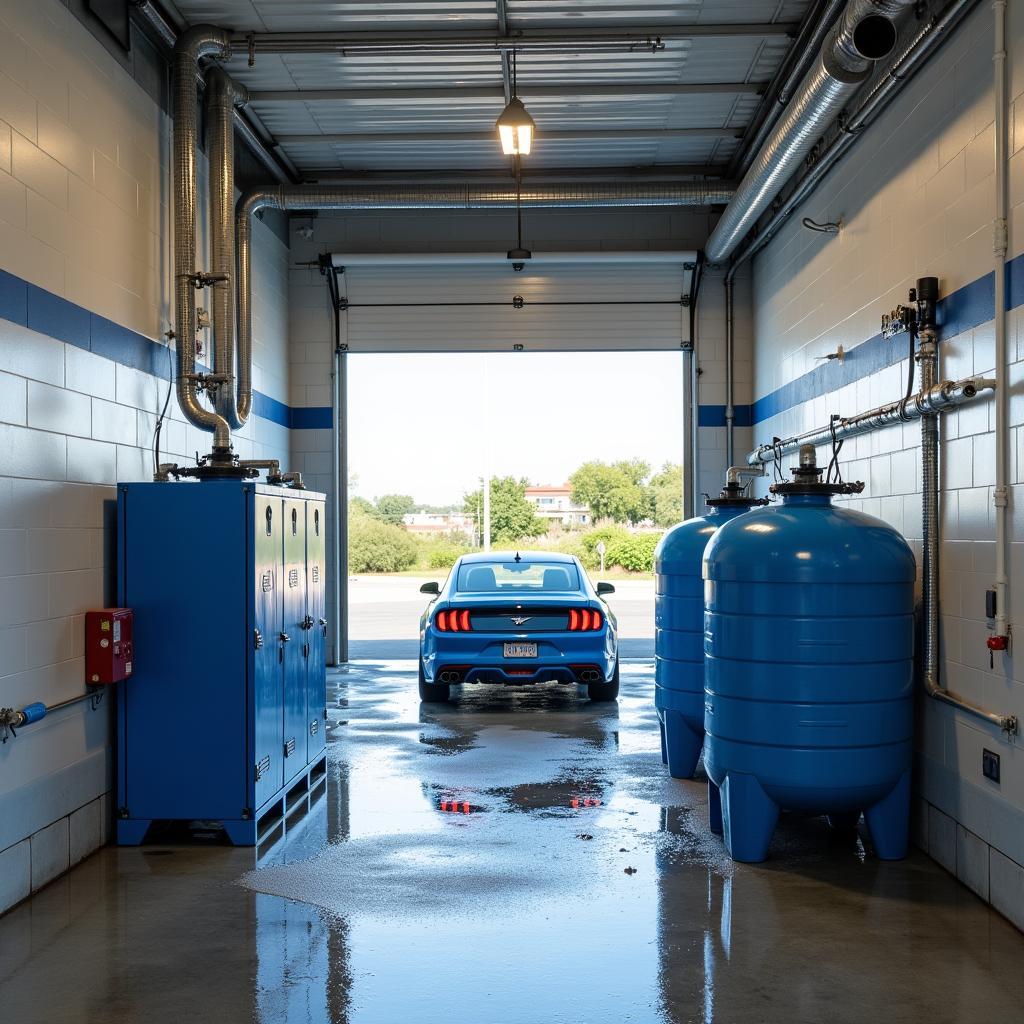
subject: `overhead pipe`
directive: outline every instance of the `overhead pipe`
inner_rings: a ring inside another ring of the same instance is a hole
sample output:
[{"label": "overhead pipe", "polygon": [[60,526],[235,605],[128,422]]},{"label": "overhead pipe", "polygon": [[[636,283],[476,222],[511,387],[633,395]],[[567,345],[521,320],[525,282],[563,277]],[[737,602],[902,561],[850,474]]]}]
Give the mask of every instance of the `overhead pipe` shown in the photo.
[{"label": "overhead pipe", "polygon": [[818,7],[802,26],[800,35],[794,40],[790,53],[794,56],[777,88],[770,90],[762,101],[762,106],[767,107],[749,141],[745,140],[730,165],[728,174],[744,174],[785,108],[799,83],[805,75],[847,0],[819,0]]},{"label": "overhead pipe", "polygon": [[[265,137],[261,137],[259,130],[251,123],[255,118],[251,111],[248,115],[239,108],[233,112],[234,129],[242,136],[250,150],[276,180],[283,182],[298,181],[298,173],[284,154],[275,150]],[[131,5],[154,36],[168,50],[173,52],[179,34],[178,30],[160,6],[152,0],[131,0]],[[197,80],[202,86],[203,80],[197,66]]]},{"label": "overhead pipe", "polygon": [[206,57],[223,57],[229,52],[230,34],[214,26],[198,25],[184,32],[175,43],[172,66],[173,128],[172,179],[174,219],[175,331],[177,354],[176,388],[179,405],[186,419],[196,427],[214,433],[213,446],[216,453],[228,453],[231,445],[229,424],[223,416],[204,407],[199,400],[199,379],[196,373],[196,313],[195,288],[211,282],[209,276],[196,272],[196,151],[198,140],[198,104],[196,80],[199,70],[199,59]]},{"label": "overhead pipe", "polygon": [[214,339],[214,374],[223,381],[216,390],[216,410],[234,430],[242,427],[248,419],[252,403],[251,351],[239,350],[236,370],[234,326],[235,250],[234,214],[235,194],[233,114],[236,107],[247,102],[247,90],[235,84],[221,67],[215,66],[208,72],[206,81],[207,143],[209,162],[209,201],[211,236],[211,273],[217,280],[213,286],[212,319]]},{"label": "overhead pipe", "polygon": [[507,35],[474,31],[425,31],[414,34],[402,31],[348,32],[236,32],[232,34],[232,45],[239,54],[346,53],[448,52],[471,51],[499,52],[513,50],[520,52],[535,50],[546,51],[623,49],[656,52],[664,49],[666,42],[702,38],[765,37],[792,36],[797,31],[798,25],[784,22],[744,23],[665,25],[547,30],[520,29]]},{"label": "overhead pipe", "polygon": [[752,258],[768,244],[788,218],[816,189],[820,183],[875,119],[886,109],[902,88],[925,63],[980,0],[955,0],[924,24],[892,63],[887,74],[876,83],[847,119],[843,129],[816,159],[811,169],[761,229],[733,259],[732,269]]},{"label": "overhead pipe", "polygon": [[[444,129],[427,131],[405,130],[382,132],[277,132],[277,139],[288,144],[316,144],[372,146],[447,143],[494,143],[494,130],[481,130]],[[552,128],[544,130],[544,140],[552,142],[660,140],[683,138],[718,138],[737,139],[741,133],[735,128],[714,126],[700,127],[655,127],[635,129],[606,128],[562,129]]]},{"label": "overhead pipe", "polygon": [[996,389],[996,381],[989,378],[972,377],[956,381],[933,382],[910,397],[887,403],[851,417],[841,417],[832,424],[815,428],[801,434],[763,444],[747,454],[747,464],[751,466],[772,462],[783,455],[798,450],[803,444],[830,445],[832,441],[859,435],[889,426],[913,421],[958,407]]},{"label": "overhead pipe", "polygon": [[[479,185],[400,186],[303,185],[299,186],[274,186],[250,190],[239,201],[236,208],[238,335],[239,353],[251,351],[252,338],[251,283],[251,246],[253,217],[262,209],[301,210],[420,209],[491,209],[516,208],[516,190]],[[592,183],[537,185],[524,187],[521,196],[522,205],[543,208],[584,208],[707,205],[728,200],[733,190],[725,184],[702,180],[689,182],[663,182],[614,184]],[[585,261],[585,254],[573,254],[576,260]]]},{"label": "overhead pipe", "polygon": [[804,79],[780,120],[752,163],[711,235],[705,249],[709,262],[720,262],[729,257],[810,151],[827,126],[839,115],[847,102],[869,75],[872,64],[892,52],[898,36],[892,19],[914,4],[914,0],[849,0],[843,14],[822,45],[818,59]]},{"label": "overhead pipe", "polygon": [[[251,93],[252,103],[378,101],[391,102],[408,100],[501,101],[505,98],[502,85],[460,85],[431,88],[337,88],[256,90]],[[531,100],[541,98],[582,98],[592,100],[610,96],[724,95],[761,94],[765,86],[756,82],[657,82],[643,81],[625,82],[589,81],[565,83],[531,82],[522,88]]]}]

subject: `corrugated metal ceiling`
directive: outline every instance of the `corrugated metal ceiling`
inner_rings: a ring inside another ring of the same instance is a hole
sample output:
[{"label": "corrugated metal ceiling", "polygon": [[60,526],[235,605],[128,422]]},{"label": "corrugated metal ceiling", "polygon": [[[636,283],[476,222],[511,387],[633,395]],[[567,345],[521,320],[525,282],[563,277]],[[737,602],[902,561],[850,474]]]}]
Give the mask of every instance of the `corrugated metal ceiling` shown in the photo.
[{"label": "corrugated metal ceiling", "polygon": [[[553,51],[526,50],[517,55],[519,94],[538,123],[536,146],[524,170],[564,167],[634,167],[666,163],[722,168],[732,155],[759,102],[758,86],[764,87],[776,73],[792,42],[785,33],[752,29],[741,34],[668,38],[659,52],[621,42],[596,48],[567,43]],[[374,171],[430,169],[505,170],[508,166],[495,141],[480,141],[478,133],[490,131],[504,104],[502,58],[497,48],[380,52],[262,53],[257,42],[255,67],[249,68],[241,53],[229,64],[229,72],[254,94],[251,108],[300,171],[360,170]],[[335,2],[317,0],[177,0],[176,8],[190,24],[213,23],[237,32],[360,33],[364,41],[377,33],[470,32],[495,39],[500,20],[494,0]],[[796,26],[806,14],[811,0],[555,0],[506,0],[507,33],[543,31],[547,34],[612,29],[626,33],[660,26],[667,32],[693,26]],[[560,138],[558,132],[616,131],[615,138]],[[730,85],[736,88],[697,94],[681,92],[682,87],[707,84]],[[424,140],[423,133],[475,133],[467,139]],[[666,129],[718,130],[704,135],[664,136]],[[290,98],[312,90],[333,92],[327,97]]]}]

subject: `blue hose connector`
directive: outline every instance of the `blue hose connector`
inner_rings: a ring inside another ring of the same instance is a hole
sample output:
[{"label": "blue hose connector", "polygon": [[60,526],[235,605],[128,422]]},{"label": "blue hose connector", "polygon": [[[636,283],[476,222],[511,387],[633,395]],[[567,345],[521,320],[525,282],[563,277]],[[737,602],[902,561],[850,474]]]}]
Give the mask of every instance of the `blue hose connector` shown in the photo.
[{"label": "blue hose connector", "polygon": [[26,706],[20,710],[24,718],[23,724],[31,724],[40,720],[46,716],[46,705],[40,702],[36,702]]}]

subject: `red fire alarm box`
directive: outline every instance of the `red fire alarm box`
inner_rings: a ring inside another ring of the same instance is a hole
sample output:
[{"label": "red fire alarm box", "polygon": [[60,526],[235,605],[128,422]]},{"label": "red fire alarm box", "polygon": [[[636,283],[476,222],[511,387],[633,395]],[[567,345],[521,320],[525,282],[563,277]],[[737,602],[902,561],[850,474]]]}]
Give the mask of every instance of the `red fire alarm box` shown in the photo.
[{"label": "red fire alarm box", "polygon": [[86,612],[85,620],[86,636],[85,650],[86,664],[86,683],[91,684],[112,684],[126,679],[132,675],[133,654],[132,649],[133,611],[126,608],[108,608]]}]

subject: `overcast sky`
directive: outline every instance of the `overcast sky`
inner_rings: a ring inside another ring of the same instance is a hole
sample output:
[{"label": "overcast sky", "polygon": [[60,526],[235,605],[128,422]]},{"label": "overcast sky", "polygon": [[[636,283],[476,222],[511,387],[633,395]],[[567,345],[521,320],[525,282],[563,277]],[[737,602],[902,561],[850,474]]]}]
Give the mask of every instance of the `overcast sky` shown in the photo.
[{"label": "overcast sky", "polygon": [[516,353],[437,355],[349,355],[349,473],[357,477],[354,493],[370,498],[389,493],[407,493],[421,503],[442,504],[459,501],[483,474],[486,461],[485,442],[489,439],[491,475],[525,477],[535,484],[560,484],[583,461],[641,457],[658,469],[665,461],[681,462],[682,356],[675,352],[627,353]]}]

